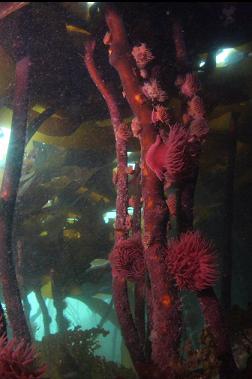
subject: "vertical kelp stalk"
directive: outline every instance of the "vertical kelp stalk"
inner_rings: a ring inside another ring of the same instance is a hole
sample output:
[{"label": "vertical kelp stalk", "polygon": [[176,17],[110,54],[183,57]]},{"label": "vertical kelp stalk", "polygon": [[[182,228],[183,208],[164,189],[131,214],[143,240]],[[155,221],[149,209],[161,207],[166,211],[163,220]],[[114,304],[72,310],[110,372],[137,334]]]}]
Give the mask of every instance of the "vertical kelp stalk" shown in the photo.
[{"label": "vertical kelp stalk", "polygon": [[109,57],[111,65],[117,70],[128,102],[133,112],[137,118],[142,128],[140,141],[141,145],[142,188],[144,207],[144,236],[145,260],[150,279],[152,295],[153,309],[153,327],[151,332],[152,348],[152,359],[155,364],[172,379],[175,374],[172,368],[174,362],[177,358],[177,353],[180,334],[180,316],[178,295],[171,278],[167,273],[162,254],[166,243],[166,230],[168,215],[167,207],[165,202],[162,183],[146,164],[145,158],[149,148],[155,142],[156,136],[156,131],[152,124],[152,108],[143,94],[135,72],[127,37],[122,20],[118,13],[109,5],[105,10],[106,21],[109,29],[110,39]]},{"label": "vertical kelp stalk", "polygon": [[[91,40],[86,43],[85,48],[84,62],[93,81],[102,95],[107,105],[114,130],[116,146],[117,169],[116,176],[114,181],[117,189],[116,206],[115,237],[115,245],[122,240],[126,239],[128,235],[127,219],[128,215],[128,185],[127,162],[127,140],[129,136],[127,132],[127,126],[123,123],[116,100],[106,85],[100,73],[96,67],[94,60],[95,41]],[[139,340],[137,331],[132,316],[128,296],[127,281],[123,278],[113,278],[113,295],[115,307],[118,318],[126,344],[134,364],[137,370],[137,362],[144,362],[144,354]]]},{"label": "vertical kelp stalk", "polygon": [[232,302],[231,296],[232,276],[232,243],[233,221],[234,193],[234,182],[235,168],[237,149],[237,120],[240,114],[232,113],[231,121],[228,132],[228,152],[227,173],[226,182],[225,217],[226,230],[227,236],[226,247],[224,251],[222,259],[224,264],[223,265],[223,271],[221,287],[221,298],[222,304],[226,312],[230,310]]},{"label": "vertical kelp stalk", "polygon": [[185,44],[185,40],[183,36],[183,31],[180,23],[178,20],[174,20],[172,25],[173,29],[173,37],[175,48],[176,58],[176,62],[178,65],[179,69],[182,73],[186,71],[188,65],[188,61],[187,50]]},{"label": "vertical kelp stalk", "polygon": [[142,206],[141,201],[142,194],[141,189],[141,172],[139,164],[136,164],[135,168],[135,172],[134,174],[135,176],[133,180],[135,180],[136,192],[134,195],[133,200],[133,209],[134,207],[132,222],[132,232],[133,234],[141,232],[141,210]]},{"label": "vertical kelp stalk", "polygon": [[52,291],[53,299],[53,303],[56,310],[56,321],[59,333],[63,333],[66,332],[69,326],[69,321],[64,315],[64,309],[66,308],[66,304],[62,289],[62,284],[59,280],[59,274],[53,269],[52,268],[50,272]]},{"label": "vertical kelp stalk", "polygon": [[[135,291],[134,295],[135,299],[135,322],[139,337],[141,345],[144,346],[145,344],[145,287],[144,283],[135,283]],[[133,235],[137,233],[141,233],[141,199],[142,195],[141,186],[141,172],[139,164],[136,164],[135,169],[134,178],[136,190],[133,199],[133,209],[134,207],[132,222],[132,231]]]},{"label": "vertical kelp stalk", "polygon": [[134,291],[135,307],[135,323],[139,338],[141,346],[144,350],[145,340],[145,288],[144,283],[137,283],[136,282]]},{"label": "vertical kelp stalk", "polygon": [[111,314],[113,310],[113,297],[108,305],[107,309],[101,317],[101,318],[100,322],[99,322],[97,327],[99,328],[103,328],[104,324],[108,321],[110,313]]},{"label": "vertical kelp stalk", "polygon": [[7,325],[5,316],[3,308],[1,302],[0,304],[0,339],[3,336],[7,336]]},{"label": "vertical kelp stalk", "polygon": [[[220,371],[220,379],[227,379],[233,377],[236,373],[236,366],[232,354],[231,345],[228,336],[228,332],[219,301],[213,289],[210,286],[208,289],[196,292],[204,317],[206,323],[209,327],[211,332],[214,336],[217,350],[217,355],[221,362]],[[197,129],[198,139],[204,138],[207,133],[207,127],[205,124],[204,113],[205,115],[203,104],[201,99],[198,95],[199,87],[196,76],[193,80],[193,73],[190,73],[182,28],[179,22],[175,21],[173,25],[173,36],[176,52],[176,56],[179,70],[181,74],[179,88],[188,101],[188,110],[184,118],[184,125],[192,130],[193,123],[200,119],[201,127]],[[180,232],[193,229],[193,210],[194,194],[196,186],[198,174],[198,166],[196,162],[193,173],[188,182],[185,182],[180,191],[180,211]],[[196,97],[198,103],[194,102],[194,106],[190,105]],[[190,84],[188,84],[188,78],[190,78]]]},{"label": "vertical kelp stalk", "polygon": [[[189,180],[185,181],[177,188],[176,193],[177,200],[176,207],[176,225],[177,229],[176,231],[177,235],[193,228],[193,217],[194,195],[197,181],[198,173],[198,168],[199,167],[195,166],[193,171],[194,171]],[[182,28],[179,22],[176,19],[173,23],[173,38],[175,47],[176,59],[178,75],[177,81],[180,82],[186,78],[186,74],[190,72],[190,68],[188,63],[188,59],[186,47]],[[186,95],[184,101],[182,105],[182,111],[185,112],[183,116],[189,115],[186,109],[187,104],[186,100],[190,100]],[[184,122],[186,126],[188,126],[188,122]],[[177,87],[181,88],[182,83]]]},{"label": "vertical kelp stalk", "polygon": [[221,307],[219,301],[214,292],[213,288],[208,288],[208,289],[200,291],[196,293],[205,319],[206,324],[208,325],[213,336],[215,340],[218,357],[221,363],[219,371],[220,379],[227,379],[236,378],[237,373],[237,369],[232,355],[232,351],[228,335],[227,325],[226,325]]},{"label": "vertical kelp stalk", "polygon": [[123,122],[117,104],[116,100],[109,89],[107,87],[101,75],[95,65],[94,58],[95,41],[89,40],[85,46],[85,51],[84,62],[93,81],[102,95],[107,105],[109,112],[114,132],[116,143],[117,172],[115,181],[117,189],[116,208],[117,211],[115,227],[115,239],[118,240],[128,238],[128,228],[126,224],[126,220],[128,215],[128,185],[127,162],[127,140],[129,137],[127,127]]},{"label": "vertical kelp stalk", "polygon": [[28,99],[28,85],[30,68],[31,64],[29,56],[25,56],[18,61],[16,65],[16,74],[15,93],[13,107],[13,114],[10,141],[7,156],[1,191],[0,237],[0,272],[1,282],[9,320],[12,328],[14,337],[25,340],[26,342],[30,342],[30,336],[22,305],[13,261],[12,240],[12,231],[14,214],[18,187],[21,173],[25,144],[27,115]]},{"label": "vertical kelp stalk", "polygon": [[30,322],[30,318],[31,306],[28,300],[27,295],[25,288],[24,282],[23,271],[24,248],[24,242],[20,239],[18,239],[16,245],[16,261],[15,268],[17,280],[21,297],[21,298],[23,302],[23,307],[29,329],[31,334],[32,334],[32,330]]},{"label": "vertical kelp stalk", "polygon": [[35,295],[42,313],[44,329],[44,335],[45,337],[49,335],[50,335],[50,325],[51,321],[52,321],[50,316],[44,299],[41,293],[41,291],[40,287],[39,287],[35,289]]}]

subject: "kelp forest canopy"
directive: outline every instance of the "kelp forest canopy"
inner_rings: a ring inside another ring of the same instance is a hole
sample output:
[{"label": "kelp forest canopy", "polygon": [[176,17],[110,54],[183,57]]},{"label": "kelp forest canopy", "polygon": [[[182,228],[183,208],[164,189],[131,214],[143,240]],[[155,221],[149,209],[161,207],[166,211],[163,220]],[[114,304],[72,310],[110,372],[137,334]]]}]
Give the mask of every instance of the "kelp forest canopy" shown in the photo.
[{"label": "kelp forest canopy", "polygon": [[249,379],[252,374],[251,281],[250,277],[251,217],[251,125],[252,6],[248,3],[149,3],[3,2],[0,6],[0,173],[0,377],[4,379],[28,378],[155,379]]}]

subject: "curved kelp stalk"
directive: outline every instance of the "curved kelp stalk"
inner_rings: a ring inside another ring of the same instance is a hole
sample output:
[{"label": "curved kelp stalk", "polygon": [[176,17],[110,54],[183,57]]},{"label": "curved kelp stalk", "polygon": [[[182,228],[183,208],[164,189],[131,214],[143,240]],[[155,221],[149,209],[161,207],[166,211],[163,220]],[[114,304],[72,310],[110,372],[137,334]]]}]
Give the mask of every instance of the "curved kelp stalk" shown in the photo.
[{"label": "curved kelp stalk", "polygon": [[29,2],[2,2],[0,5],[0,20],[6,17],[12,13],[20,9],[29,4],[31,3]]},{"label": "curved kelp stalk", "polygon": [[[205,112],[203,103],[199,93],[200,91],[200,85],[196,73],[191,71],[189,67],[183,32],[179,22],[175,21],[173,25],[173,37],[175,46],[177,63],[179,74],[176,83],[187,104],[187,109],[183,116],[183,122],[185,127],[189,133],[189,141],[191,146],[191,150],[195,159],[191,176],[183,182],[179,190],[179,198],[180,204],[176,207],[180,210],[178,216],[179,234],[193,229],[193,210],[194,196],[198,174],[198,165],[197,161],[201,150],[201,144],[205,139],[208,132],[208,128],[205,116]],[[221,362],[220,369],[220,378],[227,379],[236,375],[237,369],[232,355],[232,351],[226,324],[219,301],[211,285],[204,289],[196,291],[197,295],[205,321],[215,339],[217,354]]]},{"label": "curved kelp stalk", "polygon": [[[85,45],[85,49],[84,62],[93,81],[102,95],[107,105],[110,115],[115,136],[116,146],[117,169],[114,179],[114,183],[117,189],[116,206],[115,237],[115,244],[114,251],[116,251],[118,244],[127,239],[129,232],[129,227],[126,222],[129,218],[128,211],[128,185],[127,162],[127,141],[131,134],[126,124],[123,123],[116,100],[106,85],[94,62],[94,58],[95,40],[89,40]],[[126,278],[113,275],[113,295],[115,307],[118,318],[126,344],[136,369],[139,362],[144,362],[144,357],[143,350],[139,340],[136,328],[131,312],[128,296],[127,282]]]},{"label": "curved kelp stalk", "polygon": [[166,244],[166,230],[168,217],[168,213],[163,191],[163,184],[146,164],[146,155],[151,145],[155,142],[156,138],[157,132],[152,123],[152,108],[142,91],[138,78],[135,72],[135,68],[122,19],[112,6],[107,6],[105,10],[105,16],[109,31],[106,38],[109,45],[109,59],[110,63],[118,72],[126,98],[142,129],[140,138],[141,150],[142,182],[142,192],[144,207],[144,257],[151,285],[152,317],[152,329],[151,333],[152,349],[152,363],[157,366],[162,373],[159,377],[164,374],[171,379],[176,376],[174,368],[174,364],[177,360],[178,356],[178,349],[180,334],[180,303],[177,292],[172,279],[166,269],[163,258],[163,254]]},{"label": "curved kelp stalk", "polygon": [[38,130],[43,123],[44,122],[55,113],[55,109],[52,107],[50,107],[44,110],[44,111],[31,121],[27,128],[26,144],[28,144],[31,139]]},{"label": "curved kelp stalk", "polygon": [[8,318],[12,328],[14,337],[18,339],[23,339],[28,343],[30,340],[30,336],[22,305],[13,261],[12,236],[13,223],[17,193],[22,167],[25,144],[27,115],[28,99],[28,85],[31,62],[29,56],[25,56],[16,63],[16,74],[15,93],[13,107],[13,114],[10,141],[6,161],[1,191],[0,231],[0,275],[7,312]]},{"label": "curved kelp stalk", "polygon": [[35,289],[35,295],[40,308],[43,320],[44,330],[44,335],[45,337],[49,335],[50,335],[50,324],[52,320],[49,313],[46,303],[43,296],[42,296],[40,287],[36,288]]}]

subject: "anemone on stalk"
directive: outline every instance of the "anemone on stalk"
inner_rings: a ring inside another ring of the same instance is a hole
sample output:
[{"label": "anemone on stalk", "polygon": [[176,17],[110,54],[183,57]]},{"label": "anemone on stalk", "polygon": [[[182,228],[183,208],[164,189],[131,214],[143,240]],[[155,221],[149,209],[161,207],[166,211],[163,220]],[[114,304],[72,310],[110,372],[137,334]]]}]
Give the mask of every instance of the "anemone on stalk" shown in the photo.
[{"label": "anemone on stalk", "polygon": [[179,124],[174,124],[171,128],[166,142],[163,141],[160,135],[157,135],[155,143],[151,145],[146,155],[146,162],[152,171],[154,171],[157,176],[161,181],[165,179],[171,183],[173,183],[183,179],[184,176],[188,174],[188,160],[190,157],[188,151],[188,131],[184,127]]},{"label": "anemone on stalk", "polygon": [[117,129],[116,132],[116,138],[119,139],[126,141],[128,141],[132,136],[132,132],[130,128],[127,124],[123,123],[121,123]]},{"label": "anemone on stalk", "polygon": [[153,109],[152,114],[152,122],[155,123],[156,123],[160,122],[165,124],[169,122],[171,119],[171,115],[167,108],[161,105],[158,105]]},{"label": "anemone on stalk", "polygon": [[182,94],[189,98],[195,96],[200,89],[200,84],[198,79],[196,73],[187,73],[184,81],[180,88]]},{"label": "anemone on stalk", "polygon": [[139,138],[142,130],[142,128],[139,121],[137,117],[134,117],[132,120],[131,125],[131,129],[134,137]]},{"label": "anemone on stalk", "polygon": [[213,244],[209,241],[198,231],[190,231],[185,233],[181,234],[180,238],[173,240],[167,250],[165,259],[168,269],[176,280],[177,285],[181,290],[184,289],[196,291],[200,291],[213,286],[216,282],[218,278],[218,269],[216,252]]},{"label": "anemone on stalk", "polygon": [[145,267],[144,262],[144,258],[143,247],[140,234],[138,234],[126,240],[121,240],[117,242],[112,251],[109,257],[110,262],[112,267],[112,274],[114,278],[124,279],[136,282],[144,279]]},{"label": "anemone on stalk", "polygon": [[8,341],[6,336],[2,336],[0,339],[0,375],[1,379],[16,379],[20,378],[25,379],[39,379],[43,377],[46,370],[45,366],[40,368],[35,368],[35,364],[36,354],[34,348],[24,342],[25,341],[18,342],[15,338],[9,341]]},{"label": "anemone on stalk", "polygon": [[176,124],[170,128],[169,137],[167,143],[167,148],[165,160],[165,165],[168,177],[174,182],[178,180],[183,178],[188,172],[188,131],[184,127],[179,124]]},{"label": "anemone on stalk", "polygon": [[198,96],[194,96],[189,103],[189,108],[188,112],[192,117],[196,119],[197,118],[202,118],[205,116],[205,112],[204,105],[202,99]]},{"label": "anemone on stalk", "polygon": [[166,93],[161,87],[159,83],[155,78],[151,78],[150,80],[145,82],[142,88],[142,91],[145,96],[152,101],[162,102],[166,101],[168,97]]},{"label": "anemone on stalk", "polygon": [[190,129],[190,138],[195,138],[199,140],[200,142],[204,141],[209,131],[209,129],[207,121],[203,118],[195,118],[190,124],[189,131]]},{"label": "anemone on stalk", "polygon": [[154,59],[154,57],[151,51],[147,46],[145,43],[142,43],[138,46],[134,46],[132,50],[132,54],[134,58],[139,69],[143,69],[148,63]]},{"label": "anemone on stalk", "polygon": [[170,193],[167,198],[166,203],[168,207],[169,212],[172,217],[175,217],[176,215],[176,194],[174,193]]}]

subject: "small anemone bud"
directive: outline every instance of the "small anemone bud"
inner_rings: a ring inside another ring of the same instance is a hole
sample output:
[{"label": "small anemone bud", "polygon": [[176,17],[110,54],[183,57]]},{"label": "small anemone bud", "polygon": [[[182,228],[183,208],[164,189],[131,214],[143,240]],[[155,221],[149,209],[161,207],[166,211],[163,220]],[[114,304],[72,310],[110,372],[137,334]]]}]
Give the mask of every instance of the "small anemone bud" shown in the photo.
[{"label": "small anemone bud", "polygon": [[108,31],[107,31],[103,39],[104,46],[105,45],[110,45],[112,42],[112,36],[110,32]]},{"label": "small anemone bud", "polygon": [[184,83],[180,86],[182,87],[180,88],[183,95],[190,98],[196,95],[197,93],[200,89],[200,84],[198,79],[196,73],[187,73],[185,79]]},{"label": "small anemone bud", "polygon": [[143,69],[148,63],[154,59],[154,57],[152,54],[151,50],[143,43],[142,43],[138,46],[133,47],[132,52],[132,54],[134,58],[139,69]]},{"label": "small anemone bud", "polygon": [[198,96],[194,96],[190,102],[189,103],[189,114],[194,118],[203,118],[205,114],[205,111],[202,99]]},{"label": "small anemone bud", "polygon": [[117,129],[116,134],[116,138],[119,139],[126,141],[128,141],[132,136],[132,132],[130,128],[127,124],[123,123],[121,123]]},{"label": "small anemone bud", "polygon": [[135,172],[135,170],[133,166],[131,165],[129,165],[126,170],[127,174],[129,175],[133,175]]},{"label": "small anemone bud", "polygon": [[167,108],[161,105],[158,105],[153,109],[152,114],[152,122],[155,123],[156,123],[160,122],[165,124],[169,122],[171,119],[171,115]]},{"label": "small anemone bud", "polygon": [[185,77],[181,75],[178,75],[175,82],[175,86],[177,87],[181,87],[183,84],[185,80]]},{"label": "small anemone bud", "polygon": [[131,215],[128,214],[126,217],[126,229],[129,230],[132,228],[132,219]]},{"label": "small anemone bud", "polygon": [[191,117],[188,113],[184,113],[182,116],[182,120],[184,125],[187,126],[192,120],[192,115]]},{"label": "small anemone bud", "polygon": [[139,121],[137,117],[136,117],[132,119],[131,125],[131,129],[134,137],[139,138],[140,134],[142,130],[142,128]]},{"label": "small anemone bud", "polygon": [[176,194],[174,193],[170,193],[167,198],[166,203],[168,207],[169,212],[172,217],[176,216]]},{"label": "small anemone bud", "polygon": [[140,75],[143,79],[147,79],[148,75],[148,73],[146,69],[140,69]]},{"label": "small anemone bud", "polygon": [[136,201],[134,197],[130,197],[129,200],[129,206],[134,208],[136,203]]},{"label": "small anemone bud", "polygon": [[204,141],[209,131],[209,129],[207,121],[203,118],[197,118],[191,122],[189,130],[190,130],[190,137],[194,137],[200,141]]},{"label": "small anemone bud", "polygon": [[115,186],[117,185],[118,177],[118,169],[116,168],[113,169],[112,177],[112,181]]},{"label": "small anemone bud", "polygon": [[166,93],[161,87],[157,80],[155,78],[151,78],[150,81],[146,81],[142,87],[142,91],[145,96],[149,99],[153,101],[163,102],[167,100],[168,97]]}]

